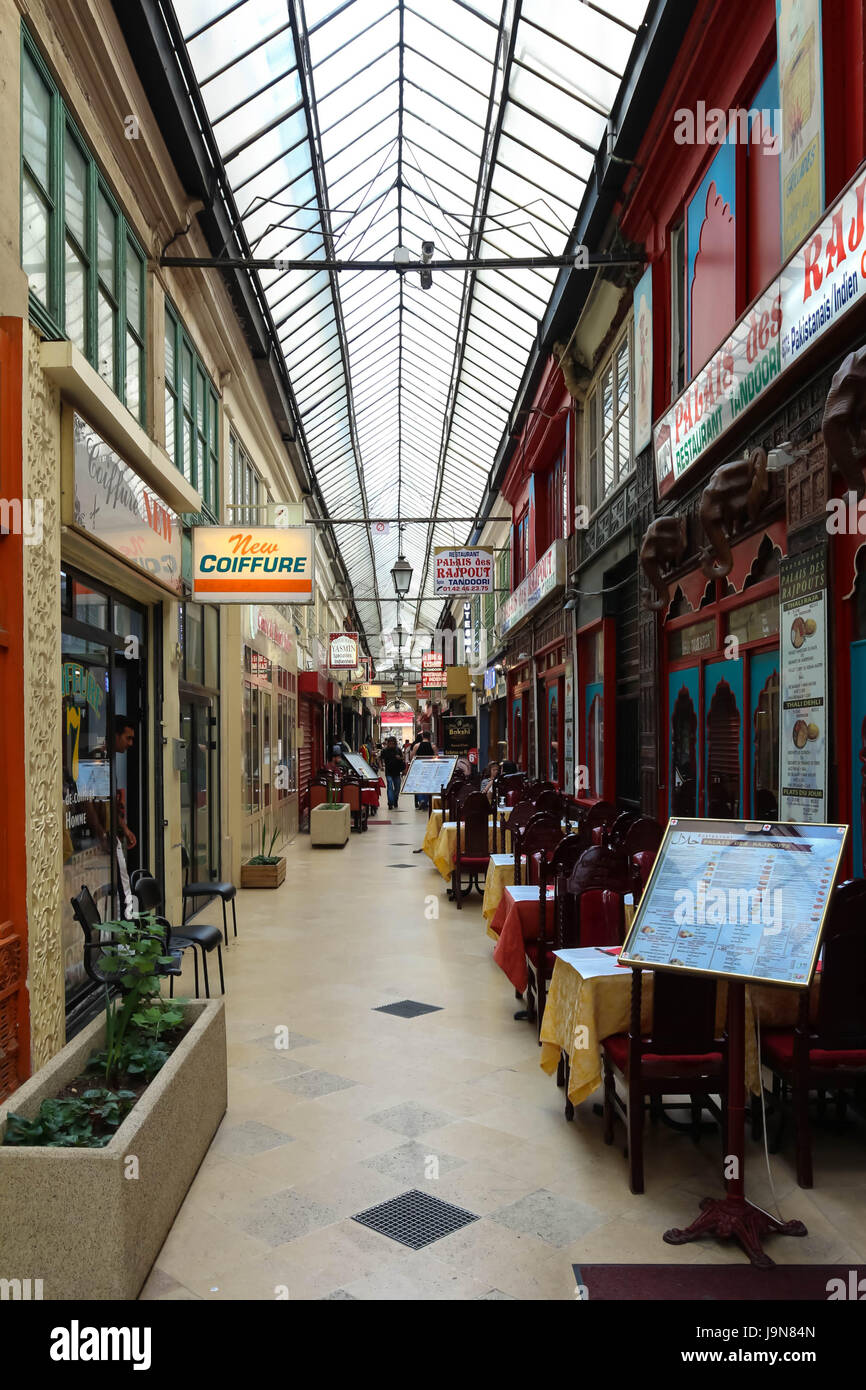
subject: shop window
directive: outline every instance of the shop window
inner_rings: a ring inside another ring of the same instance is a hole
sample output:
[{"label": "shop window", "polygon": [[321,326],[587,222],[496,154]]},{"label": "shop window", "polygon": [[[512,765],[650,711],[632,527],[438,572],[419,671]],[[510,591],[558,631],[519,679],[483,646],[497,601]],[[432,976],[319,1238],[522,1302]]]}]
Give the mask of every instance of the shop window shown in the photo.
[{"label": "shop window", "polygon": [[631,397],[631,325],[625,329],[604,366],[594,388],[587,397],[586,410],[592,510],[596,510],[632,470],[631,434],[632,404]]},{"label": "shop window", "polygon": [[166,450],[173,462],[202,497],[205,508],[213,518],[217,518],[219,506],[218,476],[219,472],[219,423],[218,396],[176,312],[167,300],[165,306],[165,416]]},{"label": "shop window", "polygon": [[778,671],[773,671],[766,680],[758,698],[754,720],[753,787],[753,814],[763,820],[774,821],[778,818],[779,800],[779,720],[780,688]]},{"label": "shop window", "polygon": [[674,400],[685,387],[685,344],[686,340],[685,323],[685,226],[682,220],[670,230],[671,286],[671,395]]},{"label": "shop window", "polygon": [[513,554],[514,558],[514,571],[512,588],[516,589],[529,572],[529,507],[527,506],[522,513],[514,529],[515,539]]},{"label": "shop window", "polygon": [[730,611],[727,616],[727,631],[729,635],[734,636],[741,642],[749,642],[778,633],[780,613],[778,593],[774,593],[752,603],[742,606]]},{"label": "shop window", "polygon": [[697,717],[689,691],[684,685],[678,693],[671,718],[672,733],[671,762],[672,789],[671,796],[671,813],[678,816],[693,817],[697,815]]},{"label": "shop window", "polygon": [[241,522],[245,524],[262,524],[266,520],[261,509],[269,501],[269,494],[250,457],[233,430],[230,435],[229,500],[229,522]]},{"label": "shop window", "polygon": [[716,619],[713,618],[671,630],[669,638],[669,655],[672,660],[697,654],[701,652],[713,650],[716,645]]},{"label": "shop window", "polygon": [[726,681],[721,680],[716,688],[707,716],[707,814],[709,818],[738,819],[740,812],[740,738],[741,718],[734,694]]},{"label": "shop window", "polygon": [[548,544],[552,544],[554,540],[567,538],[569,534],[569,472],[568,463],[569,449],[567,443],[550,471],[547,480],[547,536]]},{"label": "shop window", "polygon": [[21,94],[22,123],[21,128],[21,263],[29,281],[32,315],[41,328],[55,338],[65,337],[74,343],[134,416],[143,424],[145,408],[145,257],[86,144],[78,133],[54,83],[27,35],[22,29]]}]

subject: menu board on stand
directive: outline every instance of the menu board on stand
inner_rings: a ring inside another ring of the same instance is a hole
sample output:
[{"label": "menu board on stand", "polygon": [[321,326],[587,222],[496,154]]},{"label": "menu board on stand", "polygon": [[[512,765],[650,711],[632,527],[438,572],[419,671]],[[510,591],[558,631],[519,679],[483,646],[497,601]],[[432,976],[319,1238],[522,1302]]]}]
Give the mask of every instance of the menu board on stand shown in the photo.
[{"label": "menu board on stand", "polygon": [[439,757],[429,758],[415,757],[410,765],[402,786],[402,793],[426,796],[438,794],[444,786],[448,785],[454,772],[457,761],[457,757]]}]

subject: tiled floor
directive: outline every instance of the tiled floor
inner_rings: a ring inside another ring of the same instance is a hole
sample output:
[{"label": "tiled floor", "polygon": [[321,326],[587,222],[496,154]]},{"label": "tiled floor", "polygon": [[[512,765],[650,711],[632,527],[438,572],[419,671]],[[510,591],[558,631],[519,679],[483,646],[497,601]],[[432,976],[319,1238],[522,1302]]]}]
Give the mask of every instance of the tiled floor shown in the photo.
[{"label": "tiled floor", "polygon": [[[425,817],[408,805],[340,850],[312,850],[305,835],[288,848],[288,878],[280,889],[239,894],[239,937],[226,954],[229,1109],[142,1292],[145,1299],[574,1299],[573,1262],[743,1262],[739,1249],[709,1241],[675,1249],[662,1243],[662,1230],[694,1219],[700,1196],[721,1190],[719,1145],[710,1134],[697,1149],[688,1137],[657,1125],[646,1140],[646,1195],[630,1195],[622,1146],[607,1149],[591,1101],[579,1108],[571,1125],[563,1118],[563,1094],[541,1070],[533,1028],[514,1019],[514,992],[493,962],[476,897],[459,914],[447,900],[445,884],[423,855],[412,856],[410,845],[420,845]],[[771,1159],[782,1215],[806,1221],[808,1239],[767,1242],[780,1262],[866,1262],[866,1194],[862,1182],[862,1131],[820,1135],[816,1145],[816,1187],[806,1194],[795,1186],[790,1151]],[[480,1218],[416,1252],[350,1218],[414,1188],[466,1210]],[[762,1150],[749,1144],[747,1187],[754,1201],[772,1208]],[[381,1012],[381,1006],[406,1000],[437,1007],[411,1019]],[[411,860],[414,874],[387,867]]]}]

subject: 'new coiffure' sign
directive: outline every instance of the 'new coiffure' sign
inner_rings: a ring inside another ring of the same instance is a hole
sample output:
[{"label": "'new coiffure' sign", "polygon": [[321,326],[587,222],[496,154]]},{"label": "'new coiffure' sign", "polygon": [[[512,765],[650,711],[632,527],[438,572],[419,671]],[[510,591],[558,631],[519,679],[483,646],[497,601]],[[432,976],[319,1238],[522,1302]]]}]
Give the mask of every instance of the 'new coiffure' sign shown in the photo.
[{"label": "'new coiffure' sign", "polygon": [[76,414],[73,418],[74,497],[74,524],[173,593],[181,592],[181,527],[177,515],[118,455],[85,420]]},{"label": "'new coiffure' sign", "polygon": [[193,598],[204,602],[229,603],[306,604],[313,600],[315,572],[313,528],[305,526],[284,528],[249,526],[193,527],[192,536],[192,568]]},{"label": "'new coiffure' sign", "polygon": [[434,552],[434,593],[436,597],[457,597],[492,593],[494,588],[494,556],[491,550],[476,548],[462,548],[458,549],[437,547]]},{"label": "'new coiffure' sign", "polygon": [[329,658],[328,663],[330,669],[353,669],[359,665],[359,637],[357,632],[330,632],[329,637]]}]

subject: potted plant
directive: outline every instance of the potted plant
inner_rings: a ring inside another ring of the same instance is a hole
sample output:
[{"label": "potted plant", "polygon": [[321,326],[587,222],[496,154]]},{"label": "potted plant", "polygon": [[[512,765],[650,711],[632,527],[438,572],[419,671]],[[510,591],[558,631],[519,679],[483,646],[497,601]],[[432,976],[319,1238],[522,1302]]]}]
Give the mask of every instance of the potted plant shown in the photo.
[{"label": "potted plant", "polygon": [[252,857],[241,866],[241,888],[276,888],[284,881],[286,874],[286,862],[284,856],[275,856],[272,851],[279,836],[279,829],[274,830],[267,845],[267,827],[263,821],[261,836],[261,848],[260,853]]},{"label": "potted plant", "polygon": [[349,804],[338,800],[336,787],[329,783],[326,801],[313,808],[310,814],[310,827],[311,845],[318,847],[343,847],[348,840],[351,832],[351,813]]},{"label": "potted plant", "polygon": [[93,1021],[0,1108],[0,1251],[12,1278],[40,1278],[45,1299],[135,1300],[225,1111],[227,1091],[224,1001],[162,999],[158,969],[168,961],[162,928],[153,914],[142,914],[130,921],[103,924],[113,939],[104,945],[96,967],[100,978],[119,987],[119,997],[111,998],[107,989],[105,1015]]}]

